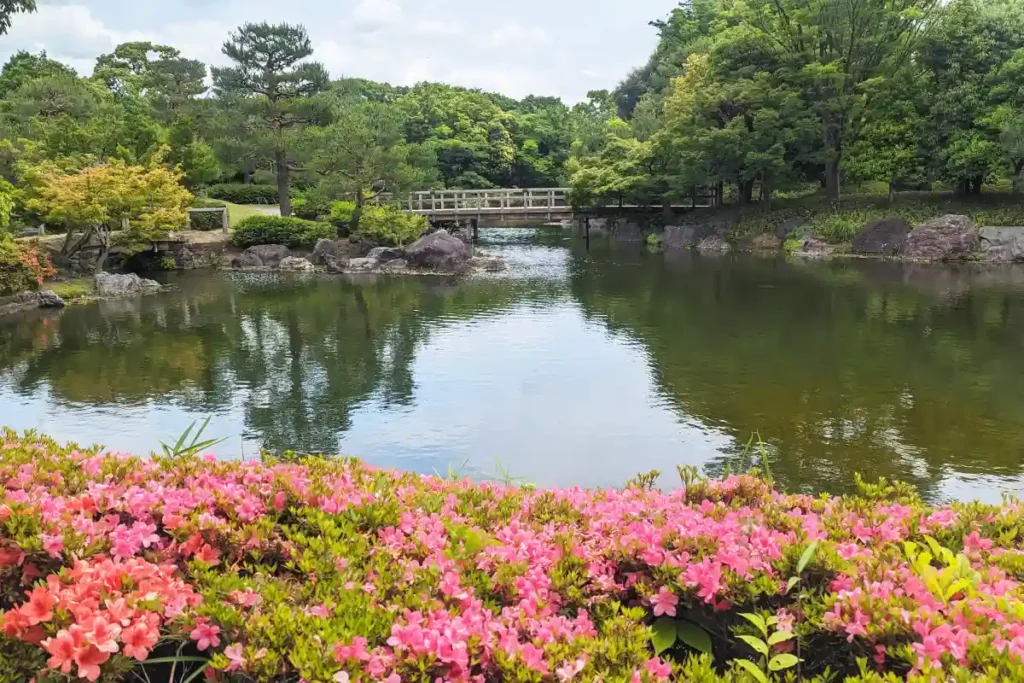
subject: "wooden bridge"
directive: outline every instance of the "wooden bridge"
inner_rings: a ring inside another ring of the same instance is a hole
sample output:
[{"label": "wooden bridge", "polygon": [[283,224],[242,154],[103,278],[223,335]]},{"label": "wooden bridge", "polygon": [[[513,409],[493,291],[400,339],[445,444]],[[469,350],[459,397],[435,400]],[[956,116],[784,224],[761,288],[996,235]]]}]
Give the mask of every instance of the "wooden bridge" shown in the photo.
[{"label": "wooden bridge", "polygon": [[408,213],[427,216],[431,221],[443,222],[448,221],[483,220],[510,221],[541,220],[552,221],[572,218],[573,210],[568,198],[570,190],[566,188],[537,188],[533,189],[439,190],[414,192],[398,201],[399,205]]},{"label": "wooden bridge", "polygon": [[[389,195],[382,195],[377,199],[382,203],[392,203],[403,208],[407,213],[426,216],[433,222],[478,223],[485,220],[494,221],[558,221],[572,218],[576,211],[569,200],[570,188],[519,188],[513,189],[494,189],[466,190],[456,189],[420,191],[396,198]],[[713,193],[695,191],[691,201],[666,207],[659,205],[650,206],[622,205],[597,206],[582,211],[586,213],[617,212],[634,210],[647,211],[669,209],[686,210],[716,206],[717,200]]]}]

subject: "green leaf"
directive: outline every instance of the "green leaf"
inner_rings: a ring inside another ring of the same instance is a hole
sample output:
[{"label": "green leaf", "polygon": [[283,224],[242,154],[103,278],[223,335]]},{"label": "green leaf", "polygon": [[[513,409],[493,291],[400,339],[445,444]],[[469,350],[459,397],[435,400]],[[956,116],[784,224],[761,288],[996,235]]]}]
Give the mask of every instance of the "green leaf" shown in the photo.
[{"label": "green leaf", "polygon": [[656,621],[652,626],[652,642],[656,656],[660,654],[671,647],[675,643],[677,636],[676,625],[673,619],[662,617]]},{"label": "green leaf", "polygon": [[738,615],[745,619],[755,626],[760,631],[764,637],[767,637],[767,625],[764,619],[760,615],[749,613],[742,613]]},{"label": "green leaf", "polygon": [[749,660],[742,659],[738,659],[734,662],[744,669],[754,677],[760,683],[768,683],[768,679],[758,666]]},{"label": "green leaf", "polygon": [[760,654],[768,657],[769,651],[769,646],[762,640],[753,636],[745,635],[740,635],[738,638],[749,645]]},{"label": "green leaf", "polygon": [[796,576],[789,578],[785,592],[787,593],[791,592],[794,587],[800,582],[800,578]]},{"label": "green leaf", "polygon": [[772,658],[769,663],[769,669],[774,672],[782,671],[796,666],[801,660],[795,656],[787,653],[788,654],[779,654]]},{"label": "green leaf", "polygon": [[805,569],[815,554],[818,546],[818,541],[814,541],[807,547],[799,559],[796,570],[797,574],[801,574]]},{"label": "green leaf", "polygon": [[784,631],[777,631],[770,636],[767,642],[769,646],[774,646],[778,644],[789,640],[795,637],[794,632]]},{"label": "green leaf", "polygon": [[691,648],[702,653],[712,654],[712,642],[709,634],[704,629],[689,621],[681,620],[676,622],[676,632],[678,639]]},{"label": "green leaf", "polygon": [[209,667],[209,663],[206,663],[197,670],[191,674],[188,678],[183,681],[183,683],[191,683],[195,680],[199,678],[200,675],[204,673],[207,668]]}]

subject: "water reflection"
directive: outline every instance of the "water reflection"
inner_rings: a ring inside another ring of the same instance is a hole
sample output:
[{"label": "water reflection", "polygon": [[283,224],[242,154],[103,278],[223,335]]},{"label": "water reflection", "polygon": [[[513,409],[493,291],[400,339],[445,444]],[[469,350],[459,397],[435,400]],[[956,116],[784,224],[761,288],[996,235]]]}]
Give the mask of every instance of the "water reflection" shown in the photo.
[{"label": "water reflection", "polygon": [[488,246],[511,262],[509,272],[471,280],[302,277],[192,274],[176,279],[177,290],[145,299],[100,302],[55,313],[33,313],[0,322],[0,424],[40,428],[59,437],[142,451],[179,432],[191,420],[212,413],[218,434],[233,436],[218,451],[251,457],[258,448],[355,453],[376,463],[427,472],[463,465],[468,472],[493,471],[495,457],[515,473],[541,484],[615,485],[637,471],[694,463],[716,472],[749,464],[741,446],[755,430],[763,437],[775,476],[790,489],[846,491],[855,471],[913,480],[931,497],[992,495],[1018,486],[1024,452],[1024,278],[1020,269],[993,270],[905,267],[890,263],[796,264],[752,258],[703,258],[688,251],[653,254],[641,248],[584,247],[556,230],[538,233],[500,233]]}]

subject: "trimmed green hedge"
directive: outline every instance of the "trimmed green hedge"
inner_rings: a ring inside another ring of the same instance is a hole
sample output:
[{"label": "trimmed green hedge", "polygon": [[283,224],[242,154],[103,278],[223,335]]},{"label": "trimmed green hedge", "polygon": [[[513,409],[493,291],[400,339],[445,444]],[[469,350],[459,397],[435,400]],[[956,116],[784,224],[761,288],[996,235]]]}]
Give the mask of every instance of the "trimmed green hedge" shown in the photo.
[{"label": "trimmed green hedge", "polygon": [[189,210],[189,214],[190,226],[192,230],[205,231],[211,231],[223,228],[223,219],[221,214],[217,212],[193,212],[192,209],[199,209],[222,208],[226,206],[224,202],[215,200],[196,199],[193,203]]},{"label": "trimmed green hedge", "polygon": [[307,196],[305,197],[297,197],[293,199],[291,204],[292,212],[295,216],[303,219],[316,221],[329,216],[331,212],[331,203],[327,200],[317,197]]},{"label": "trimmed green hedge", "polygon": [[278,204],[278,189],[271,185],[231,183],[211,185],[206,191],[207,196],[213,199],[217,199],[239,204]]},{"label": "trimmed green hedge", "polygon": [[251,216],[241,221],[231,234],[231,241],[235,246],[246,247],[264,244],[281,244],[292,248],[313,247],[318,239],[332,239],[335,235],[335,228],[328,223],[316,222],[293,217],[267,216]]}]

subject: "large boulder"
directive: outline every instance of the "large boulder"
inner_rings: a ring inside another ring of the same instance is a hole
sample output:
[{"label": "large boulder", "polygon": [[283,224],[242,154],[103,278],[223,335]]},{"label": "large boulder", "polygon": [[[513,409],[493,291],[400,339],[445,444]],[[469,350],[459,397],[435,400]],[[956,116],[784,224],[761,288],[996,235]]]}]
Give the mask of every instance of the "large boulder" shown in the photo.
[{"label": "large boulder", "polygon": [[355,258],[348,261],[347,270],[352,271],[367,271],[375,269],[379,263],[376,259],[364,258]]},{"label": "large boulder", "polygon": [[279,266],[280,262],[291,255],[289,248],[283,245],[275,244],[268,244],[264,245],[257,245],[247,248],[242,255],[245,259],[253,260],[253,257],[259,259],[259,266],[275,268]]},{"label": "large boulder", "polygon": [[63,308],[66,306],[66,302],[58,295],[54,292],[49,290],[38,291],[37,296],[40,308]]},{"label": "large boulder", "polygon": [[286,257],[280,261],[278,268],[283,271],[306,272],[310,272],[315,270],[314,265],[306,259],[297,257]]},{"label": "large boulder", "polygon": [[324,266],[328,265],[328,259],[332,258],[336,259],[345,256],[345,244],[334,240],[325,239],[321,239],[316,242],[311,258],[313,265]]},{"label": "large boulder", "polygon": [[988,262],[1024,262],[1024,227],[982,227],[979,232],[980,242],[980,249]]},{"label": "large boulder", "polygon": [[347,256],[336,256],[326,255],[324,258],[327,272],[334,274],[344,273],[349,266],[350,260]]},{"label": "large boulder", "polygon": [[908,235],[903,254],[905,258],[912,260],[933,261],[965,260],[979,249],[980,243],[979,228],[968,216],[949,214],[931,220],[917,227]]},{"label": "large boulder", "polygon": [[404,259],[395,259],[381,263],[379,267],[382,272],[398,272],[406,270],[408,267],[408,262]]},{"label": "large boulder", "polygon": [[263,267],[262,261],[256,253],[244,252],[243,253],[234,255],[231,259],[230,264],[232,268],[240,269],[257,268]]},{"label": "large boulder", "polygon": [[690,225],[666,226],[662,238],[662,246],[670,248],[692,248],[697,246],[706,238],[715,233],[715,226],[711,224],[692,224]]},{"label": "large boulder", "polygon": [[721,254],[726,253],[732,250],[732,246],[720,236],[716,235],[712,235],[702,240],[697,247],[698,251],[703,254]]},{"label": "large boulder", "polygon": [[126,274],[116,274],[101,272],[95,276],[94,282],[97,294],[102,297],[116,297],[129,296],[156,291],[162,287],[157,281],[141,278],[134,273]]},{"label": "large boulder", "polygon": [[404,250],[396,248],[380,247],[375,247],[367,253],[366,258],[373,259],[383,263],[394,260],[403,259],[405,254]]},{"label": "large boulder", "polygon": [[904,249],[908,236],[912,229],[909,223],[902,219],[889,217],[869,222],[852,241],[852,251],[857,254],[880,256],[898,256]]},{"label": "large boulder", "polygon": [[457,272],[462,270],[471,257],[470,249],[463,241],[451,235],[445,230],[440,230],[424,236],[405,249],[405,257],[410,266],[441,271]]}]

